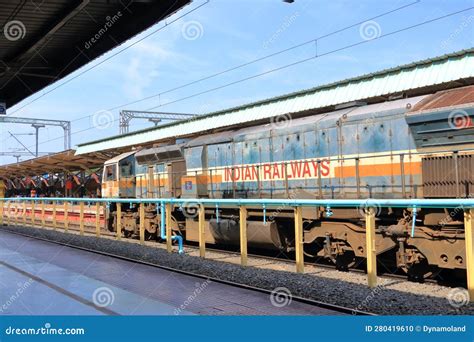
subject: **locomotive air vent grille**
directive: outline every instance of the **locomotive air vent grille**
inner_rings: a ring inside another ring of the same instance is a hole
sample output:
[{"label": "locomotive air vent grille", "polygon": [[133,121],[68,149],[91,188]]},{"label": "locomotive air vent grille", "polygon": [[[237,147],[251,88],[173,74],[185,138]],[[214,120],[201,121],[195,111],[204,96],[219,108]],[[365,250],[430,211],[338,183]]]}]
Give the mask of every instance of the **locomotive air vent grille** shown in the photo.
[{"label": "locomotive air vent grille", "polygon": [[428,198],[445,197],[449,197],[453,198],[460,197],[462,198],[474,196],[474,158],[472,154],[470,155],[460,155],[456,158],[453,156],[442,156],[424,157],[422,160],[422,172],[424,197]]}]

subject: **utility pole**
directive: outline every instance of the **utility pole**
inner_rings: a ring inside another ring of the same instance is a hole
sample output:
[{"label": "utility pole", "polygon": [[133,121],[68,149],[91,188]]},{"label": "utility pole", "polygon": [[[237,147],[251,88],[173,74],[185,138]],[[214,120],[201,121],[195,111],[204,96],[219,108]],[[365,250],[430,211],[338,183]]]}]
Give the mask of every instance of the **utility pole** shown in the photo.
[{"label": "utility pole", "polygon": [[[67,150],[71,148],[71,122],[69,121],[58,120],[44,119],[26,118],[16,117],[6,117],[0,116],[0,123],[28,124],[32,126],[38,130],[41,128],[47,126],[57,126],[62,128],[64,132],[64,149]],[[35,125],[40,127],[37,129]]]},{"label": "utility pole", "polygon": [[120,119],[119,134],[125,134],[129,132],[129,124],[132,119],[146,119],[154,124],[155,127],[164,120],[169,121],[177,121],[181,120],[190,119],[196,116],[195,114],[178,113],[162,112],[136,111],[134,110],[121,110],[119,116],[120,114]]},{"label": "utility pole", "polygon": [[44,128],[46,126],[43,124],[39,124],[35,123],[31,125],[34,129],[35,128],[36,137],[36,141],[35,156],[38,157],[39,149],[39,130],[40,128]]}]

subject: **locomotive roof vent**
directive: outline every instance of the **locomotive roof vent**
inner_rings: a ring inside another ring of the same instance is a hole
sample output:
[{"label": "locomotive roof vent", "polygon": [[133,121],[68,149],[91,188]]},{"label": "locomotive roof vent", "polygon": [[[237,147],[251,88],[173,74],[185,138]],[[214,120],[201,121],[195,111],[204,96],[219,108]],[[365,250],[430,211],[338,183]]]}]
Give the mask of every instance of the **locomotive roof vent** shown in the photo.
[{"label": "locomotive roof vent", "polygon": [[367,102],[361,101],[352,101],[348,102],[336,105],[334,108],[337,110],[354,107],[359,107],[367,105]]},{"label": "locomotive roof vent", "polygon": [[183,159],[183,155],[182,150],[183,144],[175,145],[157,147],[143,150],[139,152],[135,155],[136,159],[139,164],[153,164],[170,160]]}]

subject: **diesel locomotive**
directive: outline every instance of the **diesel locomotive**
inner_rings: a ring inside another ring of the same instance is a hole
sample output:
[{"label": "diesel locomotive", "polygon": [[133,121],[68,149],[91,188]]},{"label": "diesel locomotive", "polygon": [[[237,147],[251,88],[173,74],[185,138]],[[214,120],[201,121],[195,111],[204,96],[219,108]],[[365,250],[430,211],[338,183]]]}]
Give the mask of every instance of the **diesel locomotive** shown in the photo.
[{"label": "diesel locomotive", "polygon": [[[119,155],[105,163],[102,180],[102,196],[130,198],[265,198],[344,199],[463,198],[472,196],[474,181],[474,86],[465,86],[426,95],[394,99],[372,104],[359,102],[342,105],[329,112],[299,116],[289,114],[235,129],[211,133],[205,132],[186,139],[175,139],[172,144],[157,144],[152,148],[138,149]],[[412,278],[427,277],[441,270],[465,271],[463,208],[445,209],[376,208],[376,248],[380,261],[404,271]],[[365,258],[365,225],[363,208],[332,209],[332,216],[325,215],[325,208],[303,208],[304,250],[308,257],[322,257],[334,263],[338,269],[348,269]],[[251,247],[289,252],[294,250],[293,207],[264,208],[260,206],[248,207],[248,242]],[[238,209],[223,206],[205,208],[206,242],[214,245],[239,246],[239,218]],[[198,221],[196,209],[191,206],[175,206],[172,211],[172,234],[181,235],[187,241],[198,241]],[[121,212],[122,230],[127,237],[138,233],[139,216],[134,206],[124,206]],[[148,205],[145,210],[146,238],[159,238],[160,217],[156,205]],[[112,205],[108,215],[108,228],[115,231],[116,211]],[[415,235],[410,235],[414,219]]]}]

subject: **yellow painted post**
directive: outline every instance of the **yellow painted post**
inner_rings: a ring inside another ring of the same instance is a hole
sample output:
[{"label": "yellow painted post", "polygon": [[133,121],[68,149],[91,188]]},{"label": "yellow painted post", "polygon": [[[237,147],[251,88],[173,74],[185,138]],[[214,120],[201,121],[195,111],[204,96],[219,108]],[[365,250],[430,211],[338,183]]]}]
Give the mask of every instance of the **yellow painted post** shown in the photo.
[{"label": "yellow painted post", "polygon": [[99,237],[100,237],[100,203],[98,202],[96,202],[96,211],[95,220],[96,236]]},{"label": "yellow painted post", "polygon": [[63,217],[64,221],[64,228],[67,233],[69,227],[68,216],[68,202],[66,201],[64,201],[63,207],[64,213]]},{"label": "yellow painted post", "polygon": [[8,202],[7,209],[8,213],[7,218],[7,225],[10,226],[10,222],[11,210],[11,206],[10,202]]},{"label": "yellow painted post", "polygon": [[31,209],[30,214],[31,212],[31,218],[30,216],[32,226],[36,225],[35,224],[35,202],[34,199],[31,203]]},{"label": "yellow painted post", "polygon": [[198,218],[199,222],[198,221],[199,247],[199,254],[201,258],[205,258],[206,245],[205,238],[205,209],[203,205],[199,206]]},{"label": "yellow painted post", "polygon": [[117,203],[116,206],[116,239],[119,240],[121,239],[122,231],[122,221],[121,217],[122,213],[121,207],[121,203]]},{"label": "yellow painted post", "polygon": [[0,225],[3,226],[4,222],[4,201],[2,200],[0,200]]},{"label": "yellow painted post", "polygon": [[303,242],[303,226],[302,211],[302,207],[295,207],[294,211],[295,229],[295,242],[296,264],[296,272],[300,273],[304,273],[304,265]]},{"label": "yellow painted post", "polygon": [[26,226],[27,221],[26,220],[26,209],[27,211],[26,205],[26,201],[24,201],[23,204],[23,211],[22,216],[24,225]]},{"label": "yellow painted post", "polygon": [[139,210],[139,229],[140,243],[143,244],[144,244],[145,238],[145,211],[144,204],[142,203],[140,203]]},{"label": "yellow painted post", "polygon": [[472,221],[474,217],[474,209],[470,209],[464,212],[465,226],[465,233],[466,255],[466,261],[467,281],[467,285],[469,296],[469,300],[471,303],[474,302],[474,230]]},{"label": "yellow painted post", "polygon": [[15,203],[14,214],[14,224],[17,225],[18,225],[19,207],[19,203],[17,203],[19,202]]},{"label": "yellow painted post", "polygon": [[3,227],[4,221],[4,201],[2,200],[0,200],[0,225],[2,225]]},{"label": "yellow painted post", "polygon": [[80,224],[80,235],[84,235],[84,202],[80,202],[80,218],[79,216]]},{"label": "yellow painted post", "polygon": [[376,265],[377,263],[376,258],[375,235],[375,208],[367,208],[365,213],[366,227],[366,256],[367,268],[368,286],[371,288],[375,288],[377,285],[377,270]]},{"label": "yellow painted post", "polygon": [[44,227],[46,226],[45,221],[45,205],[44,201],[41,201],[41,227],[45,228]]},{"label": "yellow painted post", "polygon": [[53,201],[53,229],[56,230],[57,228],[57,201]]},{"label": "yellow painted post", "polygon": [[166,216],[165,214],[166,228],[166,240],[167,250],[168,252],[172,252],[172,236],[171,221],[172,223],[171,217],[172,213],[171,212],[171,206],[170,202],[165,204],[165,208]]},{"label": "yellow painted post", "polygon": [[240,238],[241,260],[241,265],[243,266],[247,266],[248,257],[247,248],[247,208],[241,205],[240,210]]},{"label": "yellow painted post", "polygon": [[23,211],[22,215],[23,219],[23,225],[27,226],[26,225],[26,201],[23,201]]}]

